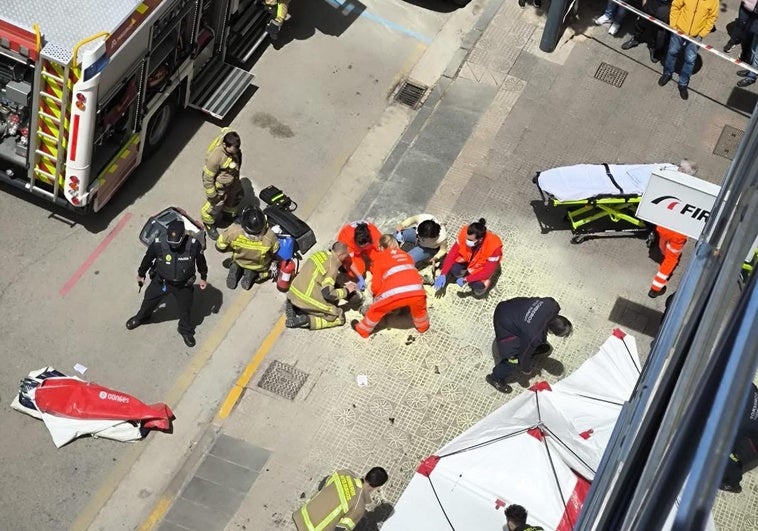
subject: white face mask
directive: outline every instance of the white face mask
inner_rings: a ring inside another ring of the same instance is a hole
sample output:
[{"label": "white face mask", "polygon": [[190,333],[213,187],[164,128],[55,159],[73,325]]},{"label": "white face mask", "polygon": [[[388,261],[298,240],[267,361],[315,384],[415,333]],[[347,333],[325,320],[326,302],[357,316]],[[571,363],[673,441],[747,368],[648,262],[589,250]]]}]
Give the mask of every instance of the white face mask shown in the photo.
[{"label": "white face mask", "polygon": [[469,247],[474,247],[476,246],[478,242],[476,241],[468,240],[467,238],[466,243],[466,245]]}]

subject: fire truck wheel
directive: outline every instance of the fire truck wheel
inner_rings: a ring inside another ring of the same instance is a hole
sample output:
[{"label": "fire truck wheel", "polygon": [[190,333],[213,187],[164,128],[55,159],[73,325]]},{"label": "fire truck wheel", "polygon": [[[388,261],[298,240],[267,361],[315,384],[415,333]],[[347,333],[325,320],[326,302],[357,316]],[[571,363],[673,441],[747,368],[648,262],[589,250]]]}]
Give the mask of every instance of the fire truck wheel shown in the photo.
[{"label": "fire truck wheel", "polygon": [[173,98],[169,98],[156,112],[149,121],[145,139],[145,152],[149,155],[155,152],[167,135],[171,122],[175,112],[176,104]]}]

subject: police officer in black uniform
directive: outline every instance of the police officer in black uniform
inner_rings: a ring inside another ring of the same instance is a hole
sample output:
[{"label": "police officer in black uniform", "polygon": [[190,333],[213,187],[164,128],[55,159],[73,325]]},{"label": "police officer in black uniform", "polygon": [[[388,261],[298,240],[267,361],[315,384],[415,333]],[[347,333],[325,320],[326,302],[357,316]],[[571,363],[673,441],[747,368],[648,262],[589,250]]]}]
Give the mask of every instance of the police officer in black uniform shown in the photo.
[{"label": "police officer in black uniform", "polygon": [[146,322],[166,295],[173,295],[179,307],[179,316],[178,331],[188,348],[195,346],[194,327],[191,321],[191,310],[193,298],[196,266],[201,278],[199,285],[201,290],[205,289],[208,269],[206,260],[200,242],[194,238],[186,237],[183,221],[175,220],[168,224],[165,240],[158,238],[150,245],[138,269],[138,284],[142,287],[147,271],[151,270],[151,281],[146,290],[143,302],[137,314],[130,318],[126,324],[127,329],[131,330]]},{"label": "police officer in black uniform", "polygon": [[500,360],[486,380],[499,391],[507,393],[513,389],[505,381],[517,371],[526,374],[531,374],[533,363],[533,356],[544,354],[550,351],[551,347],[547,342],[548,331],[560,337],[568,336],[573,329],[569,320],[559,314],[560,306],[553,298],[527,297],[518,297],[498,303],[493,316],[497,348]]}]

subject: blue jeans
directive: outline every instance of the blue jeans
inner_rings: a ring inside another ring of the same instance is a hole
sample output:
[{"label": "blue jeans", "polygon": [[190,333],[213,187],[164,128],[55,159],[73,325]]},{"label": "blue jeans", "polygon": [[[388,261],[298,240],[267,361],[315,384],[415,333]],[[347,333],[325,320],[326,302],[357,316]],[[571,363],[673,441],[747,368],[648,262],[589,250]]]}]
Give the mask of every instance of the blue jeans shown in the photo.
[{"label": "blue jeans", "polygon": [[[754,37],[752,41],[751,52],[752,59],[751,62],[751,66],[754,68],[758,68],[758,38]],[[746,77],[750,79],[756,80],[758,76],[753,72],[749,72]]]},{"label": "blue jeans", "polygon": [[604,15],[611,19],[615,22],[620,24],[623,20],[627,13],[626,9],[620,6],[611,0],[609,0],[605,8]]},{"label": "blue jeans", "polygon": [[[440,248],[429,248],[420,246],[416,244],[407,252],[413,259],[416,265],[420,262],[428,261],[432,259]],[[417,240],[417,235],[415,226],[401,231],[404,242],[413,245]]]},{"label": "blue jeans", "polygon": [[673,74],[676,61],[682,49],[684,50],[684,59],[682,67],[679,73],[678,85],[681,87],[687,87],[694,68],[698,52],[698,46],[691,42],[684,39],[678,35],[672,34],[670,37],[670,41],[667,53],[664,62],[663,74],[671,76]]}]

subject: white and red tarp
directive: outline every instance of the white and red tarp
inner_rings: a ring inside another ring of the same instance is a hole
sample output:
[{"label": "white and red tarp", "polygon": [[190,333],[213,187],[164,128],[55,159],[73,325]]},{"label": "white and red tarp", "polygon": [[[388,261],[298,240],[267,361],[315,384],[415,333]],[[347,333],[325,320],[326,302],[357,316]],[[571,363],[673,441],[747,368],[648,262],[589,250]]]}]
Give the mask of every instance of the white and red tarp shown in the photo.
[{"label": "white and red tarp", "polygon": [[616,329],[601,348],[575,372],[554,385],[541,381],[484,418],[422,462],[397,504],[393,515],[383,526],[383,531],[405,531],[411,529],[466,531],[502,530],[505,523],[503,508],[511,504],[523,505],[529,513],[529,523],[550,530],[569,531],[573,528],[623,404],[630,396],[640,373],[640,365],[634,338]]},{"label": "white and red tarp", "polygon": [[48,429],[56,446],[61,447],[79,436],[88,435],[123,441],[140,440],[148,429],[169,430],[174,416],[169,407],[164,403],[146,404],[131,395],[74,377],[68,377],[48,367],[31,373],[22,383],[18,394],[11,405],[14,409],[42,420]]}]

